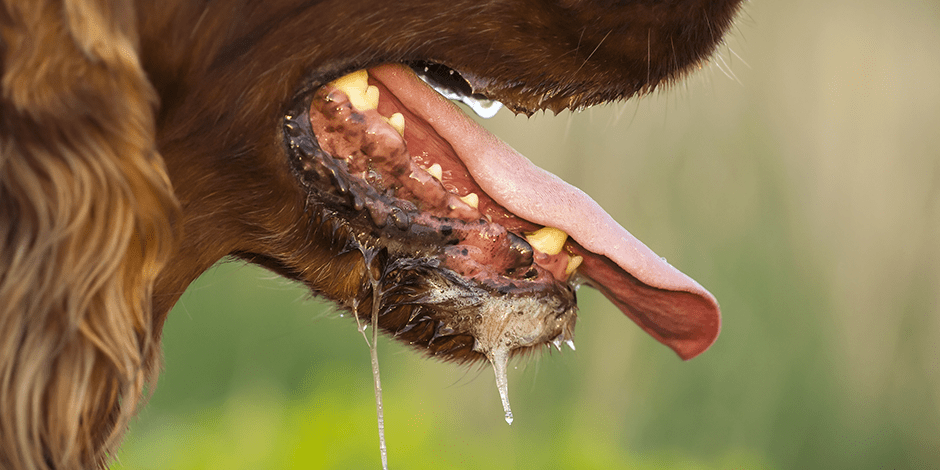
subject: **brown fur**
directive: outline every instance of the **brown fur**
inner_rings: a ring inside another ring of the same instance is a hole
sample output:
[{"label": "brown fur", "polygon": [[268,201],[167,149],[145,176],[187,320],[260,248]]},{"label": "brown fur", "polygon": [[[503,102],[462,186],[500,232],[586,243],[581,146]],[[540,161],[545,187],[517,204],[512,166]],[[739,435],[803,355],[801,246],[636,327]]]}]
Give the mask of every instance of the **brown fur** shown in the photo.
[{"label": "brown fur", "polygon": [[712,54],[741,0],[601,0],[409,1],[405,2],[261,0],[1,0],[0,11],[0,469],[103,468],[158,368],[160,334],[166,314],[191,281],[222,257],[235,255],[307,284],[314,293],[341,302],[358,295],[365,271],[361,256],[333,242],[349,235],[343,220],[323,220],[288,167],[280,127],[282,116],[300,92],[348,70],[386,62],[431,59],[478,79],[483,91],[519,112],[580,107],[643,93],[674,79]]}]

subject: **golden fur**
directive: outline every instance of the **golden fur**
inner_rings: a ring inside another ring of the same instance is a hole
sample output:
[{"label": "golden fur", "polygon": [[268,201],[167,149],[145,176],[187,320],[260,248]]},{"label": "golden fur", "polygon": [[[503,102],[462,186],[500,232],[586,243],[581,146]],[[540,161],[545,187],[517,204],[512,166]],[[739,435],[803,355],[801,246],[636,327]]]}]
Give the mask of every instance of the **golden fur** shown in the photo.
[{"label": "golden fur", "polygon": [[155,94],[138,61],[136,23],[128,4],[106,2],[31,0],[7,2],[0,14],[3,47],[2,116],[0,127],[0,394],[0,469],[95,468],[104,465],[108,451],[113,448],[134,412],[144,387],[156,372],[159,352],[149,300],[155,277],[165,263],[175,239],[171,223],[179,209],[154,141]]}]

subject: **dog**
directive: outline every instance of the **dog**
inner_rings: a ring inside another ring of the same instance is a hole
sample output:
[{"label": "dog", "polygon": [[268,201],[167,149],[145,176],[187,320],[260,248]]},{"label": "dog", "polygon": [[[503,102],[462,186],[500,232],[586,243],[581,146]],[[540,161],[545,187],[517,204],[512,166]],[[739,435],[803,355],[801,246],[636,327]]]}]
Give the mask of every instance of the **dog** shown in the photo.
[{"label": "dog", "polygon": [[718,335],[721,317],[714,296],[638,242],[585,194],[540,169],[474,124],[429,85],[483,106],[496,100],[515,113],[571,110],[645,94],[674,81],[709,59],[740,9],[741,0],[504,0],[498,1],[376,0],[0,0],[0,469],[105,469],[128,423],[159,373],[161,328],[171,308],[192,281],[221,258],[232,257],[267,267],[430,356],[461,363],[485,358],[497,367],[512,355],[571,341],[576,317],[575,288],[583,283],[599,289],[643,330],[687,360],[705,351]]}]

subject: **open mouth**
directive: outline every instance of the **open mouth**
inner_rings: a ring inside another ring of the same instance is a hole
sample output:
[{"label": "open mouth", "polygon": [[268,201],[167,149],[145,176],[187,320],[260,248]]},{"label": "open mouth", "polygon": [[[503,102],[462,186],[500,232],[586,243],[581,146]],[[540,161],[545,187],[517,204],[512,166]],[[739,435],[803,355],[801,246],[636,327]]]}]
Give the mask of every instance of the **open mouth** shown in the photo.
[{"label": "open mouth", "polygon": [[[577,288],[584,283],[600,290],[645,331],[687,360],[701,353],[715,341],[721,325],[716,299],[696,282],[668,264],[618,224],[586,194],[535,165],[473,121],[456,106],[404,65],[383,65],[343,76],[314,90],[285,118],[285,136],[292,153],[292,167],[320,210],[319,222],[331,224],[352,250],[368,253],[365,276],[372,280],[348,308],[357,313],[362,302],[379,312],[379,325],[399,339],[445,359],[463,361],[486,357],[492,362],[541,345],[573,345]],[[447,89],[448,98],[463,98],[485,110],[489,104],[452,71],[423,64],[417,69],[429,80]]]}]

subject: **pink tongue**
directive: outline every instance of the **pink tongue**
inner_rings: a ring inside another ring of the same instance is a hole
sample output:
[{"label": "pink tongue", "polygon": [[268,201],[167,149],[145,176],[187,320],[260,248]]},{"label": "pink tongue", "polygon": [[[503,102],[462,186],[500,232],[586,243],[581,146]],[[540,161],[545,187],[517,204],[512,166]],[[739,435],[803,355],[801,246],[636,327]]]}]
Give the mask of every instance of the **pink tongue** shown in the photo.
[{"label": "pink tongue", "polygon": [[560,228],[578,243],[571,248],[586,259],[578,271],[585,276],[629,317],[654,338],[673,349],[682,359],[690,359],[704,351],[714,342],[720,332],[720,312],[715,298],[699,284],[663,260],[621,226],[584,192],[537,166],[471,119],[455,105],[422,82],[409,68],[399,65],[387,65],[368,70],[370,75],[391,90],[404,106],[431,125],[438,134],[449,142],[472,176],[489,197],[516,215],[533,223]]}]

